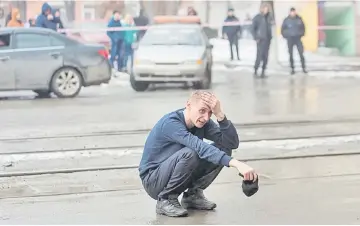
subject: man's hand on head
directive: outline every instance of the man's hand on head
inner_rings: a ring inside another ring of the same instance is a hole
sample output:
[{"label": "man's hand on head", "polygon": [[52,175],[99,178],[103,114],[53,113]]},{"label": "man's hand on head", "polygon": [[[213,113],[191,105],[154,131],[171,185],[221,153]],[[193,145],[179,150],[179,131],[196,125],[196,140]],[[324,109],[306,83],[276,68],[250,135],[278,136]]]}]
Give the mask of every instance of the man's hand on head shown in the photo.
[{"label": "man's hand on head", "polygon": [[217,118],[218,121],[222,121],[225,117],[224,113],[222,111],[220,102],[216,97],[216,96],[210,93],[208,93],[204,92],[201,96],[202,100],[208,105],[213,113]]}]

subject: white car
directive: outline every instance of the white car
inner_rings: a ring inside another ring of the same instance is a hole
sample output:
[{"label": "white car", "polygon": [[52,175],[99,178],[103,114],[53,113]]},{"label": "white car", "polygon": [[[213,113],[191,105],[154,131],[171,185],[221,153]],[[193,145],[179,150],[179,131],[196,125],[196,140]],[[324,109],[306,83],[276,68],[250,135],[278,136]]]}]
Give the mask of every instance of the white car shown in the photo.
[{"label": "white car", "polygon": [[212,46],[202,28],[198,23],[166,23],[164,24],[157,24],[150,27],[136,48],[134,55],[134,66],[130,76],[130,80],[132,88],[137,91],[145,91],[151,83],[191,83],[197,89],[209,89],[211,86],[212,74],[211,76],[212,66]]}]

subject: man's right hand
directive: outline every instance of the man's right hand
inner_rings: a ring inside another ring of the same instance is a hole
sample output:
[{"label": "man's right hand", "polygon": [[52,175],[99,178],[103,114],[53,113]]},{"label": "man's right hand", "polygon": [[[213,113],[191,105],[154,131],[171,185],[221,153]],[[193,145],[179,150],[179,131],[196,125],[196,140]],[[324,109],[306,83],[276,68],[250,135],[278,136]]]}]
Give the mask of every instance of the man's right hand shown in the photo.
[{"label": "man's right hand", "polygon": [[256,171],[252,170],[250,171],[246,172],[248,173],[243,174],[245,182],[246,181],[256,181],[258,177],[258,175],[254,172]]},{"label": "man's right hand", "polygon": [[243,174],[244,180],[249,181],[256,181],[258,177],[259,176],[255,173],[254,169],[244,163],[239,161],[235,159],[232,159],[229,164],[229,166],[233,167],[237,169],[242,176]]}]

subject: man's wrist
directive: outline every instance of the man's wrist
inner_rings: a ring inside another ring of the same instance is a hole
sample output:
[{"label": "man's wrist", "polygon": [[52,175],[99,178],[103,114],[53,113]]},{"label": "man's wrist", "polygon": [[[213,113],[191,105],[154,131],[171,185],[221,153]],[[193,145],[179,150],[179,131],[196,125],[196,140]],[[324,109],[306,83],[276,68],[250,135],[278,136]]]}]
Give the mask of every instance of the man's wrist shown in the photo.
[{"label": "man's wrist", "polygon": [[252,170],[253,170],[252,168],[244,163],[237,160],[233,158],[232,158],[229,163],[229,166],[235,168],[239,171],[239,173],[243,174],[243,175]]},{"label": "man's wrist", "polygon": [[222,112],[218,113],[217,115],[215,115],[217,119],[218,122],[220,122],[224,120],[225,118],[225,114]]}]

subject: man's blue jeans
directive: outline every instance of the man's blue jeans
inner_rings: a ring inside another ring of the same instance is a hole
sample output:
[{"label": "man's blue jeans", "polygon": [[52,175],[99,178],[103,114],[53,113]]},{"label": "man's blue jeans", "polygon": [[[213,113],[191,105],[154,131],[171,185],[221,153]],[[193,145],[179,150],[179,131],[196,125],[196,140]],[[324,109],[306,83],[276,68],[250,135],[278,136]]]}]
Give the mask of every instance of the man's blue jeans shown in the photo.
[{"label": "man's blue jeans", "polygon": [[124,46],[125,49],[124,54],[124,59],[123,63],[124,67],[125,67],[127,68],[128,60],[130,56],[131,67],[130,68],[132,71],[133,65],[133,61],[134,61],[133,57],[133,53],[132,44],[126,43]]},{"label": "man's blue jeans", "polygon": [[120,70],[122,69],[123,65],[123,59],[122,52],[123,40],[111,40],[111,52],[110,63],[114,69],[114,65],[113,65],[116,55],[117,57],[117,69]]}]

